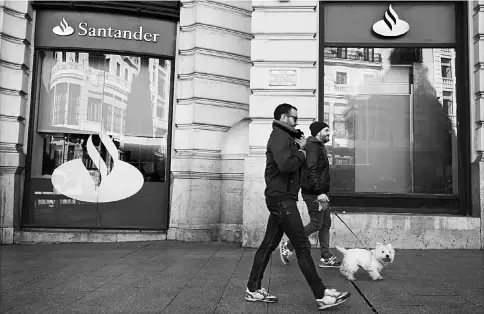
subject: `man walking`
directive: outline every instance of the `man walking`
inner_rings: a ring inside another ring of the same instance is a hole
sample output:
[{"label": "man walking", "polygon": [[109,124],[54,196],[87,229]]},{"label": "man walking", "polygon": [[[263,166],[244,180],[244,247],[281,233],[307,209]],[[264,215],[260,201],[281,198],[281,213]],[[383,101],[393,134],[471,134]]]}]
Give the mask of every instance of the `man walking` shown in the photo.
[{"label": "man walking", "polygon": [[267,290],[261,287],[264,272],[272,253],[276,249],[285,232],[293,244],[297,258],[298,264],[316,299],[319,309],[324,309],[341,304],[349,298],[350,293],[327,288],[319,276],[311,255],[311,246],[305,231],[297,205],[298,194],[300,187],[300,178],[301,168],[304,162],[306,153],[304,149],[306,142],[300,131],[294,128],[297,124],[297,110],[294,106],[284,103],[276,107],[274,113],[273,130],[267,143],[265,178],[266,184],[265,195],[267,207],[270,213],[264,238],[254,257],[254,261],[247,286],[245,297],[247,301],[272,303],[277,301],[276,297],[269,294]]},{"label": "man walking", "polygon": [[[315,122],[310,125],[311,136],[307,140],[305,148],[307,155],[306,161],[303,167],[301,185],[303,199],[307,205],[310,221],[304,228],[307,237],[318,230],[321,258],[319,267],[341,267],[341,263],[329,250],[331,219],[329,208],[330,175],[329,172],[329,162],[326,150],[324,144],[329,141],[330,131],[329,126],[323,122]],[[287,265],[289,263],[294,251],[294,246],[289,242],[282,241],[280,247],[280,254],[282,262]]]}]

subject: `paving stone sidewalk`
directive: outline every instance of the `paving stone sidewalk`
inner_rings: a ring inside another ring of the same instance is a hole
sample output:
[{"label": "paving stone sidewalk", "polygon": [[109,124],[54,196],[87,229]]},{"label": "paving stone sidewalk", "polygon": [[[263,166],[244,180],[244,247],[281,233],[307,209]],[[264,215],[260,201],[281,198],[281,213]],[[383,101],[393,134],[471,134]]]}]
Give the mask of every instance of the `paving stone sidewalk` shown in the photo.
[{"label": "paving stone sidewalk", "polygon": [[[274,254],[265,274],[264,286],[279,297],[279,302],[274,304],[251,303],[244,300],[244,293],[255,250],[241,248],[240,244],[216,243],[187,243],[175,241],[153,242],[67,244],[32,244],[0,246],[0,313],[235,313],[318,313],[312,294],[296,264],[296,258],[290,266],[281,265],[278,254]],[[484,252],[477,250],[397,250],[395,263],[383,271],[384,281],[372,282],[365,272],[358,273],[355,286],[346,280],[337,269],[318,269],[326,285],[351,292],[352,296],[344,305],[323,312],[330,313],[393,313],[484,313]],[[314,249],[313,256],[316,260],[318,253]]]}]

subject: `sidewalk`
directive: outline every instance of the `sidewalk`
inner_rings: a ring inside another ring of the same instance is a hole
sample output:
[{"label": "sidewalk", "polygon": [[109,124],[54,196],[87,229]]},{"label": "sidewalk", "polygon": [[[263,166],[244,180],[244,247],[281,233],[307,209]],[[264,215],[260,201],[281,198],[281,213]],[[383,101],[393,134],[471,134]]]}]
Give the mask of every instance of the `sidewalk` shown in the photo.
[{"label": "sidewalk", "polygon": [[[0,313],[233,313],[318,313],[317,307],[310,290],[297,266],[296,258],[290,266],[283,266],[276,251],[267,269],[263,285],[279,298],[279,302],[274,304],[249,303],[244,300],[244,292],[255,250],[241,248],[240,244],[208,243],[187,243],[176,241],[78,244],[57,244],[53,245],[37,244],[0,246],[0,292]],[[394,264],[383,270],[384,281],[372,282],[364,271],[357,275],[356,288],[341,275],[337,269],[318,269],[326,285],[352,292],[352,297],[344,304],[324,313],[389,313],[393,314],[404,313],[484,313],[484,252],[475,250],[397,250]],[[317,250],[313,250],[313,257],[318,258]]]}]

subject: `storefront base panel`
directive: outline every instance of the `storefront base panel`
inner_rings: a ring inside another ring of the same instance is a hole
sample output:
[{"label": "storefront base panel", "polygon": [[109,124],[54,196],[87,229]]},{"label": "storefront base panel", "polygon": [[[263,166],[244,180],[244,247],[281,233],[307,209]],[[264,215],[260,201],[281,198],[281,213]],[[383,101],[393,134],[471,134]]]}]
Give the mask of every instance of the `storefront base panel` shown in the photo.
[{"label": "storefront base panel", "polygon": [[242,234],[242,226],[239,224],[214,224],[212,225],[202,225],[194,226],[196,225],[179,226],[176,228],[169,228],[167,238],[170,240],[174,240],[195,242],[200,241],[206,242],[211,241],[234,242],[241,242]]},{"label": "storefront base panel", "polygon": [[98,230],[94,231],[88,230],[73,230],[33,229],[31,230],[23,230],[14,233],[14,243],[85,243],[118,242],[149,241],[155,241],[166,240],[167,236],[165,231],[137,231],[131,230],[127,231],[119,230]]},{"label": "storefront base panel", "polygon": [[[376,242],[391,243],[396,249],[481,249],[481,237],[480,232],[481,219],[473,217],[462,217],[417,215],[373,214],[339,213],[341,218],[356,235],[358,240],[336,216],[332,213],[331,241],[329,246],[333,247],[336,245],[348,248],[364,247],[373,248]],[[258,247],[264,235],[265,227],[251,228],[244,226],[243,247]],[[315,233],[309,238],[314,247],[318,247],[317,235]],[[306,224],[309,220],[306,209],[301,209],[303,221]],[[299,208],[303,206],[300,201]]]}]

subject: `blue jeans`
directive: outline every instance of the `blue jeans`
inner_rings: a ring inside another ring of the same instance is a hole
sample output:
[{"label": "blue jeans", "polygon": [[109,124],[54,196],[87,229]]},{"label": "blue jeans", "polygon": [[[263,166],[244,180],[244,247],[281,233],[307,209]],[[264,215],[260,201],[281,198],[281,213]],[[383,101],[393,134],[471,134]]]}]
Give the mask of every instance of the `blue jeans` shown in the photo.
[{"label": "blue jeans", "polygon": [[254,261],[247,286],[250,291],[255,291],[261,288],[261,284],[264,272],[269,261],[272,253],[278,246],[284,233],[285,233],[293,244],[297,258],[298,264],[316,299],[323,298],[325,287],[318,273],[314,262],[311,255],[311,245],[305,232],[301,217],[295,200],[285,200],[285,201],[267,204],[270,213],[264,238],[254,257]]},{"label": "blue jeans", "polygon": [[[331,252],[329,250],[331,219],[330,210],[319,211],[319,205],[317,201],[318,195],[313,195],[303,194],[303,199],[307,205],[310,222],[304,227],[305,233],[308,237],[314,232],[318,232],[318,236],[319,240],[321,257],[326,259],[332,256]],[[288,243],[288,249],[294,252],[294,248],[290,241]]]}]

